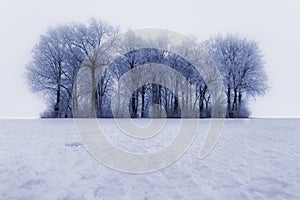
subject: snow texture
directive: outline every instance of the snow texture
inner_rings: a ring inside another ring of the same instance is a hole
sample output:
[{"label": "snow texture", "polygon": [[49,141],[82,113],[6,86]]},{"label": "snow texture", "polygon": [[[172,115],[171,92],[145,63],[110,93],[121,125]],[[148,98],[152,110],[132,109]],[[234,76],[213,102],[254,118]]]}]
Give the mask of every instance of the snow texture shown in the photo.
[{"label": "snow texture", "polygon": [[[0,199],[124,199],[273,199],[300,199],[300,119],[262,119],[226,120],[222,135],[213,151],[203,160],[198,158],[200,148],[203,142],[203,137],[209,126],[209,120],[201,120],[200,130],[190,149],[178,160],[170,166],[153,173],[141,174],[135,174],[125,173],[113,170],[103,165],[91,156],[80,141],[75,128],[73,120],[0,120]],[[109,140],[123,149],[135,152],[145,152],[157,150],[170,142],[178,123],[178,119],[169,120],[171,126],[164,132],[148,141],[140,141],[124,136],[115,126],[111,119],[103,119],[103,128],[107,130]]]}]

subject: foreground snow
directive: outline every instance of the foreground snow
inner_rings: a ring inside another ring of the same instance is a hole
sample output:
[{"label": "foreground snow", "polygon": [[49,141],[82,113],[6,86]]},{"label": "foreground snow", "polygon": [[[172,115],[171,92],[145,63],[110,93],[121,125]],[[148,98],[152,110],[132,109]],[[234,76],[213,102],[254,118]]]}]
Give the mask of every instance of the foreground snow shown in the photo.
[{"label": "foreground snow", "polygon": [[[0,120],[0,199],[300,199],[300,119],[252,119],[250,120],[226,120],[223,132],[214,150],[203,161],[198,158],[199,151],[203,141],[204,132],[208,129],[209,121],[203,119],[198,136],[191,147],[180,159],[170,166],[159,171],[146,174],[132,174],[115,171],[104,166],[91,156],[81,143],[75,129],[73,120]],[[150,141],[136,141],[121,134],[110,119],[105,119],[104,127],[110,134],[106,136],[116,145],[128,151],[139,152],[153,151],[167,144],[172,137],[178,120],[170,120],[171,127],[161,134]]]}]

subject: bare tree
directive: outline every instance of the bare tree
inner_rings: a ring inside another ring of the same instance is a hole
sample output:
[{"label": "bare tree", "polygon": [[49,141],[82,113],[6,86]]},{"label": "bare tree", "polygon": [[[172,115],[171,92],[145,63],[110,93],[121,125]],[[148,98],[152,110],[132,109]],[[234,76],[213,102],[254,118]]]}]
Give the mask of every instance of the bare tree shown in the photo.
[{"label": "bare tree", "polygon": [[[96,104],[97,86],[100,80],[99,79],[106,66],[110,63],[113,56],[113,52],[117,46],[117,41],[118,29],[105,23],[101,21],[92,20],[86,28],[83,24],[77,25],[79,29],[75,29],[75,42],[76,46],[86,53],[86,58],[83,62],[81,66],[83,68],[88,68],[90,73],[84,78],[91,79],[90,84],[91,86],[89,91],[90,95],[86,96],[91,103],[91,107],[89,113],[85,113],[83,117],[96,117]],[[77,85],[74,92],[74,96],[78,97],[78,91],[76,91]],[[74,103],[75,110],[76,109],[78,102],[75,98]],[[75,84],[81,84],[82,80],[77,79]],[[78,114],[82,112],[74,111]],[[75,117],[80,117],[79,115]]]},{"label": "bare tree", "polygon": [[74,87],[76,91],[76,85],[74,86],[75,79],[81,65],[89,66],[91,73],[93,89],[91,93],[93,102],[96,102],[96,89],[97,84],[96,77],[96,71],[102,71],[104,66],[109,62],[109,56],[111,53],[112,46],[115,45],[118,29],[107,24],[105,22],[92,19],[87,25],[85,24],[75,23],[67,25],[62,25],[49,29],[45,34],[41,36],[39,43],[33,48],[33,58],[27,65],[27,72],[28,82],[32,90],[44,96],[49,106],[48,110],[52,110],[49,117],[72,117],[72,92]]},{"label": "bare tree", "polygon": [[257,95],[261,95],[265,94],[267,87],[266,83],[267,79],[263,66],[262,54],[256,42],[230,35],[225,37],[220,36],[214,37],[203,43],[206,49],[217,64],[219,69],[223,76],[224,84],[226,88],[228,117],[246,117],[249,115],[249,111],[245,107],[248,100],[247,97],[254,97]]},{"label": "bare tree", "polygon": [[[64,81],[65,77],[65,73],[63,69],[65,58],[65,45],[61,39],[61,28],[53,29],[53,28],[48,30],[46,34],[41,36],[40,41],[33,50],[33,59],[27,66],[28,73],[27,74],[29,84],[32,90],[48,97],[48,101],[54,101],[50,105],[54,104],[53,112],[52,117],[62,117],[62,102],[61,102],[63,90],[67,93],[69,92],[67,87]],[[52,97],[55,96],[55,98]]]}]

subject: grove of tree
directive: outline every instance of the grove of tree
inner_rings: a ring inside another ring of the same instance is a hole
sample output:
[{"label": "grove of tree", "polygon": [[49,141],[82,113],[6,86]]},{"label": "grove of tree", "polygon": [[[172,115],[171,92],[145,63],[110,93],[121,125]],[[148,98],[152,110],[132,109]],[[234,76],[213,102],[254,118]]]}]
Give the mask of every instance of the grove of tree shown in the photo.
[{"label": "grove of tree", "polygon": [[[113,117],[111,107],[111,100],[113,92],[116,87],[122,88],[117,97],[117,108],[122,108],[123,99],[122,92],[127,88],[118,84],[118,80],[128,71],[141,65],[149,65],[151,70],[151,63],[162,64],[177,70],[190,83],[183,86],[182,79],[170,76],[162,69],[157,79],[173,87],[168,89],[161,84],[146,83],[142,85],[133,92],[128,105],[126,105],[129,110],[131,117],[138,118],[150,117],[150,107],[159,103],[159,110],[155,117],[163,117],[165,112],[167,117],[172,118],[181,117],[181,109],[190,110],[196,110],[201,118],[211,117],[211,96],[206,83],[191,63],[166,48],[170,44],[163,34],[155,40],[145,40],[128,31],[123,39],[117,38],[120,32],[118,28],[100,20],[91,19],[87,24],[77,23],[65,24],[50,28],[41,36],[39,41],[33,48],[31,61],[26,65],[27,70],[26,75],[30,89],[40,95],[47,105],[47,110],[42,113],[40,117],[63,118],[78,117],[73,115],[73,109],[85,109],[87,113],[95,109],[94,117]],[[264,70],[263,56],[256,41],[231,35],[224,36],[220,35],[211,38],[199,44],[216,64],[223,78],[226,97],[226,117],[234,118],[239,117],[248,117],[250,113],[248,106],[249,101],[259,95],[265,94],[267,87],[267,77]],[[200,54],[187,42],[175,47],[178,51],[192,59]],[[87,107],[80,108],[80,102],[85,100],[81,95],[85,91],[89,92],[91,108]],[[141,72],[125,84],[129,84],[133,81],[139,82],[141,78],[147,76],[147,73]],[[112,55],[120,48],[127,53],[119,56],[117,60],[112,60]],[[80,85],[75,84],[77,76],[84,76],[86,81]],[[140,48],[146,43],[150,43],[156,48]],[[123,116],[124,110],[118,109],[118,118]]]}]

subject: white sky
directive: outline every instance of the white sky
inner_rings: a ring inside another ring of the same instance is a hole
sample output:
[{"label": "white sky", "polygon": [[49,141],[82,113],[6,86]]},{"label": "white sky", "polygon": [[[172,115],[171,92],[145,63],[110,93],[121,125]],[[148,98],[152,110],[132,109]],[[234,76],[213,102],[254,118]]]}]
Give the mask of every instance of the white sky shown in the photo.
[{"label": "white sky", "polygon": [[300,92],[298,88],[300,81],[299,75],[300,69],[300,1],[296,0],[277,1],[271,0],[251,0],[247,1],[237,0],[187,0],[183,1],[167,0],[119,0],[110,0],[106,1],[98,0],[53,0],[49,1],[35,0],[18,1],[14,0],[7,1],[1,0],[0,5],[0,66],[1,70],[0,75],[0,118],[15,118],[38,117],[40,112],[44,110],[45,106],[41,100],[29,91],[23,77],[24,71],[24,65],[29,61],[32,47],[36,44],[41,34],[45,33],[47,27],[72,21],[86,22],[91,17],[100,18],[113,25],[120,25],[122,30],[149,27],[169,29],[185,34],[192,34],[202,40],[219,33],[234,33],[258,41],[265,56],[265,66],[269,79],[270,90],[266,96],[257,99],[251,105],[252,116],[300,116]]}]

